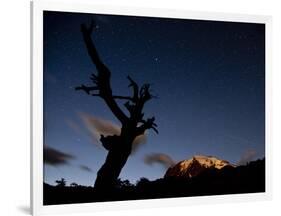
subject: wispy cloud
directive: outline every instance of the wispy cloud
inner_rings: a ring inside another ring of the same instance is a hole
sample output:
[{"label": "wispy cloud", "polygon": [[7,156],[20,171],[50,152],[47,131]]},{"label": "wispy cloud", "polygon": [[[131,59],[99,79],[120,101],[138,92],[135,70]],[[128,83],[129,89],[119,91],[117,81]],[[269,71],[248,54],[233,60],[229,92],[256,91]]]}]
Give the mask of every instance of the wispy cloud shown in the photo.
[{"label": "wispy cloud", "polygon": [[[99,140],[101,135],[107,136],[112,135],[120,135],[121,131],[121,127],[111,121],[96,117],[89,114],[83,113],[79,113],[79,115],[83,122],[85,127],[92,138],[94,143],[99,145],[100,147],[101,145],[100,140]],[[145,134],[144,134],[135,138],[133,142],[133,151],[134,151],[142,144],[146,143],[147,138]]]},{"label": "wispy cloud", "polygon": [[89,167],[85,165],[80,165],[79,167],[80,169],[88,172],[92,172],[92,169]]},{"label": "wispy cloud", "polygon": [[244,165],[253,160],[256,158],[257,154],[256,150],[252,149],[246,149],[248,150],[244,151],[239,160],[237,163],[237,165]]},{"label": "wispy cloud", "polygon": [[100,138],[100,135],[103,134],[104,136],[113,135],[120,135],[121,130],[119,126],[111,121],[96,117],[86,113],[79,113],[79,115],[83,122],[85,126],[88,131],[97,142]]},{"label": "wispy cloud", "polygon": [[82,131],[81,127],[74,121],[68,118],[65,118],[65,122],[69,128],[70,128],[75,132],[80,135],[83,134]]},{"label": "wispy cloud", "polygon": [[60,151],[51,147],[49,147],[45,145],[44,147],[43,158],[44,163],[49,165],[54,166],[64,165],[68,164],[70,160],[75,159],[75,156]]},{"label": "wispy cloud", "polygon": [[151,153],[153,154],[146,155],[144,159],[144,162],[149,165],[151,165],[155,163],[158,163],[162,165],[166,168],[168,168],[172,166],[176,163],[171,157],[166,154],[160,153]]}]

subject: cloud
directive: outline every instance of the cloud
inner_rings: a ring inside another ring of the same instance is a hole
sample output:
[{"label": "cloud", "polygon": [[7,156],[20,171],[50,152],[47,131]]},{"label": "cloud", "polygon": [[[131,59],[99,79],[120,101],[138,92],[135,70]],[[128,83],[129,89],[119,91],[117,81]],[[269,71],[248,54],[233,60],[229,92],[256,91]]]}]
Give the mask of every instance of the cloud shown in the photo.
[{"label": "cloud", "polygon": [[44,145],[43,155],[43,159],[44,163],[50,165],[54,166],[65,165],[69,163],[69,160],[75,159],[76,158],[72,155],[65,153],[62,152],[51,147],[45,146]]},{"label": "cloud", "polygon": [[146,132],[142,135],[137,136],[133,142],[133,147],[132,145],[133,149],[132,147],[132,152],[134,152],[143,144],[147,143],[147,132]]},{"label": "cloud", "polygon": [[89,167],[85,165],[81,165],[79,166],[80,168],[81,169],[88,172],[92,172],[92,169]]},{"label": "cloud", "polygon": [[[102,146],[99,140],[101,135],[107,136],[112,135],[120,135],[121,131],[121,127],[118,125],[108,120],[107,120],[93,116],[89,114],[83,113],[79,113],[79,115],[83,122],[85,127],[89,133],[92,138],[94,143],[100,145],[98,146]],[[144,135],[137,136],[133,142],[133,151],[137,151],[135,150],[141,145],[145,143],[146,143],[147,139],[146,134],[142,134]]]},{"label": "cloud", "polygon": [[241,156],[241,157],[237,163],[239,165],[243,165],[248,164],[246,163],[252,161],[256,158],[257,154],[256,150],[252,149],[247,149],[249,150],[244,151],[242,155]]},{"label": "cloud", "polygon": [[121,129],[119,128],[121,127],[116,124],[110,121],[95,117],[89,114],[84,113],[80,113],[80,116],[82,120],[88,131],[92,135],[94,139],[99,140],[101,134],[105,135],[103,136],[114,135],[120,135]]},{"label": "cloud", "polygon": [[154,153],[150,154],[146,156],[145,155],[144,161],[146,164],[151,165],[155,163],[158,163],[162,165],[166,168],[168,168],[174,165],[175,165],[175,161],[169,156],[165,154],[161,153]]},{"label": "cloud", "polygon": [[66,117],[65,122],[69,128],[70,128],[78,134],[80,135],[82,134],[82,130],[80,126],[74,121],[70,119],[67,118]]}]

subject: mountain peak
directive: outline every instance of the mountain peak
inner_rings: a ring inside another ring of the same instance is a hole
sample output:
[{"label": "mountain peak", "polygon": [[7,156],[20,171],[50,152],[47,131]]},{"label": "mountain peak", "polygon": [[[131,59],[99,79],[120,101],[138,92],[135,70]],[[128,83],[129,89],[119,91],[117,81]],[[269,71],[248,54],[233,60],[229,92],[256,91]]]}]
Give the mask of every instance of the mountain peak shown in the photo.
[{"label": "mountain peak", "polygon": [[176,164],[168,169],[164,177],[192,177],[196,176],[204,171],[208,170],[209,169],[217,169],[219,170],[225,167],[234,167],[234,165],[230,164],[228,161],[219,159],[217,157],[211,156],[198,155],[194,155],[191,159],[181,161]]}]

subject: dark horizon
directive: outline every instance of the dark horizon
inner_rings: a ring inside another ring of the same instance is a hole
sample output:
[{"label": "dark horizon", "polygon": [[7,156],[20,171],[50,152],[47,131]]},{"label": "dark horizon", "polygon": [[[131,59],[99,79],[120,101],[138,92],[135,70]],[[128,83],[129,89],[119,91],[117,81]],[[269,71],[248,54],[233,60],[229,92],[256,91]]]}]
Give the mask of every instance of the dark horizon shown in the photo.
[{"label": "dark horizon", "polygon": [[100,128],[107,126],[112,131],[118,130],[118,121],[100,98],[93,97],[74,90],[76,86],[89,82],[90,74],[96,71],[86,51],[80,31],[80,25],[95,20],[99,28],[93,35],[98,51],[112,73],[111,85],[114,92],[124,95],[131,94],[126,77],[129,75],[139,83],[152,83],[152,90],[159,97],[149,102],[145,108],[146,117],[155,116],[159,131],[158,135],[150,131],[135,152],[129,159],[121,174],[121,179],[128,179],[133,183],[142,176],[152,180],[163,176],[165,172],[163,167],[158,164],[151,166],[144,163],[145,156],[154,153],[168,154],[175,161],[188,159],[197,154],[210,155],[236,163],[242,160],[253,160],[264,157],[265,151],[265,28],[264,24],[154,18],[108,15],[99,15],[44,11],[44,144],[49,153],[48,162],[44,166],[44,181],[50,184],[63,177],[68,183],[75,182],[82,185],[93,185],[97,171],[103,163],[106,153],[99,145],[92,124],[100,124]]}]

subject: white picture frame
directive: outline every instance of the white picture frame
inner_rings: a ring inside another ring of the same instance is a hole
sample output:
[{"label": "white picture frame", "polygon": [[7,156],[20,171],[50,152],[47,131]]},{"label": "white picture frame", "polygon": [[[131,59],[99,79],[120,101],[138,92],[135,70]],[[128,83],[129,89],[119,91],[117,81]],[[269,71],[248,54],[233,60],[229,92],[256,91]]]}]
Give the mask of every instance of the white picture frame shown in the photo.
[{"label": "white picture frame", "polygon": [[[31,49],[31,64],[32,68],[31,75],[31,96],[32,100],[31,109],[31,172],[31,207],[33,215],[87,212],[108,211],[143,208],[149,208],[165,206],[175,206],[201,204],[208,203],[237,202],[259,200],[269,200],[272,196],[272,167],[271,132],[270,128],[271,126],[271,17],[267,16],[203,12],[194,12],[183,10],[173,10],[161,9],[103,5],[92,3],[85,3],[61,1],[33,1],[31,4],[31,24],[32,28]],[[205,20],[256,23],[262,23],[266,25],[266,85],[266,143],[265,147],[266,167],[266,193],[224,195],[208,197],[199,197],[177,198],[130,201],[107,202],[95,203],[75,204],[48,206],[43,206],[43,109],[43,10],[87,13],[92,13],[122,15],[128,15],[152,17],[179,18],[186,19]]]}]

